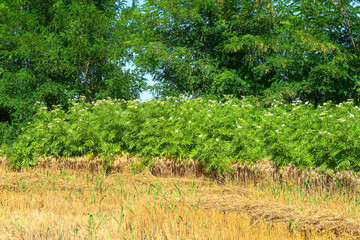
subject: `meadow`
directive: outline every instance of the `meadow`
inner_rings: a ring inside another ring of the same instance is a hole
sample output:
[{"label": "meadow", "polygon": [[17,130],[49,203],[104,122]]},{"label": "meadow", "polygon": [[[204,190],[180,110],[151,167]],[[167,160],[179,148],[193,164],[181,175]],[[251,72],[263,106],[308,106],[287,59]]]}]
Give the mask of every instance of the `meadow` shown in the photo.
[{"label": "meadow", "polygon": [[14,172],[3,159],[0,169],[0,239],[356,239],[360,237],[359,192],[350,192],[343,189],[324,190],[324,186],[279,184],[270,180],[255,182],[245,178],[236,180],[228,178],[220,185],[207,177],[196,175],[195,171],[189,173],[185,178],[170,171],[166,175],[163,168],[162,176],[158,176],[148,169],[139,174],[132,174],[126,164],[114,171],[106,174],[100,166],[93,168],[96,161],[90,162],[86,157],[57,159],[52,157],[44,160],[42,165]]},{"label": "meadow", "polygon": [[63,109],[59,106],[46,107],[42,102],[36,103],[34,120],[25,125],[15,143],[1,145],[0,196],[0,239],[202,239],[355,239],[360,237],[359,188],[360,113],[357,104],[352,100],[337,104],[329,102],[316,106],[302,101],[287,102],[275,99],[263,101],[253,98],[235,99],[229,96],[224,102],[199,98],[195,99],[180,96],[150,100],[146,102],[106,99],[87,103],[83,98],[71,101],[69,109]]}]

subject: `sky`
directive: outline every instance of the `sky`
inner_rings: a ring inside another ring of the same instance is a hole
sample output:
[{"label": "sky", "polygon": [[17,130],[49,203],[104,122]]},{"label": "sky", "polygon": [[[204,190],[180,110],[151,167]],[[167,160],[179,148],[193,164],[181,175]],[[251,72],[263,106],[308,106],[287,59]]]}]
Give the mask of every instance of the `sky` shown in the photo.
[{"label": "sky", "polygon": [[[153,97],[153,96],[149,91],[145,91],[140,94],[140,100],[143,101],[144,101]],[[147,75],[149,74],[145,75],[145,77],[148,81],[148,85],[152,85],[154,84],[154,80],[153,82],[152,79],[151,75]],[[127,5],[130,6],[132,5],[132,0],[127,0]],[[139,3],[140,4],[144,3],[143,2],[143,0],[140,0]],[[132,68],[129,64],[127,67]]]}]

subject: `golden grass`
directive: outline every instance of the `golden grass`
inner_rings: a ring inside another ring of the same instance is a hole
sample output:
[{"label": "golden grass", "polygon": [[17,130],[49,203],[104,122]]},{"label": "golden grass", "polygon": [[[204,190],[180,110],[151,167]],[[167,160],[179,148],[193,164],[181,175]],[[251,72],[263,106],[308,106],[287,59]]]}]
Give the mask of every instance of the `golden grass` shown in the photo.
[{"label": "golden grass", "polygon": [[[31,169],[24,169],[18,172],[10,171],[4,164],[0,169],[0,239],[355,239],[360,237],[360,217],[358,209],[357,195],[351,192],[329,191],[325,188],[303,187],[292,185],[280,185],[275,182],[267,181],[255,184],[243,181],[226,180],[222,186],[204,177],[171,177],[171,170],[166,177],[156,177],[148,170],[136,175],[131,175],[126,167],[118,165],[118,169],[121,173],[113,172],[107,175],[101,173],[94,163],[92,171],[78,168],[66,169],[47,168],[42,166]],[[157,171],[167,172],[158,167]]]}]

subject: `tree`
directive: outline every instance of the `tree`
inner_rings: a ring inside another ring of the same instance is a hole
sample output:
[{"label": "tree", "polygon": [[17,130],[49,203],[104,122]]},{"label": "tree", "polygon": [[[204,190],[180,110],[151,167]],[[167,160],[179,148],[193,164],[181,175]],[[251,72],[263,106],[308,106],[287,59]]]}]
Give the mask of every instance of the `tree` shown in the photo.
[{"label": "tree", "polygon": [[338,101],[351,97],[358,97],[359,87],[359,32],[360,16],[358,12],[359,8],[350,1],[315,1],[311,0],[299,1],[288,1],[258,0],[254,1],[234,0],[217,1],[213,0],[198,1],[156,0],[148,0],[134,15],[132,40],[128,42],[136,55],[136,62],[139,68],[153,75],[157,83],[156,90],[160,93],[167,94],[190,93],[194,95],[211,95],[220,96],[224,94],[247,95],[261,95],[292,92],[292,96],[319,102],[331,99]]},{"label": "tree", "polygon": [[289,81],[297,85],[297,95],[302,98],[320,102],[328,100],[342,101],[348,98],[353,98],[360,100],[359,96],[360,64],[359,57],[360,37],[360,15],[358,14],[359,6],[355,5],[353,1],[317,1],[308,0],[304,1],[287,1],[285,7],[279,7],[277,11],[282,13],[284,24],[283,33],[279,34],[282,45],[285,50],[285,58],[288,64],[281,72]]},{"label": "tree", "polygon": [[35,101],[44,101],[50,109],[52,105],[60,104],[66,107],[69,98],[74,98],[83,95],[90,101],[95,99],[109,97],[115,98],[132,99],[137,97],[144,86],[143,79],[135,73],[124,69],[126,61],[130,57],[123,43],[125,39],[121,27],[125,20],[120,17],[122,5],[115,0],[15,0],[5,0],[0,5],[1,14],[0,19],[1,54],[0,61],[0,121],[8,121],[14,124],[26,122],[32,114],[32,107]]}]

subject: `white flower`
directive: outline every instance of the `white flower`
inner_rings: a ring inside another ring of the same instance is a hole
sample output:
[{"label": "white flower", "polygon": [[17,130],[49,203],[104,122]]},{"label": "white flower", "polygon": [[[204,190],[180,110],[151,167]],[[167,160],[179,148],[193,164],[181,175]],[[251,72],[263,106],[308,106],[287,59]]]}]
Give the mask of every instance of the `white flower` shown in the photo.
[{"label": "white flower", "polygon": [[135,106],[134,109],[137,109],[137,106]]},{"label": "white flower", "polygon": [[332,133],[328,132],[327,134],[330,135]]},{"label": "white flower", "polygon": [[308,105],[309,104],[308,100],[306,103],[305,101],[305,105]]},{"label": "white flower", "polygon": [[285,127],[285,124],[280,125],[283,127]]},{"label": "white flower", "polygon": [[256,140],[256,142],[259,142],[259,140]]},{"label": "white flower", "polygon": [[260,129],[262,127],[260,126],[255,126]]},{"label": "white flower", "polygon": [[276,133],[279,133],[279,130],[275,130]]},{"label": "white flower", "polygon": [[29,125],[31,122],[28,122]]},{"label": "white flower", "polygon": [[239,127],[239,129],[243,127],[239,126],[237,126],[238,129]]},{"label": "white flower", "polygon": [[346,120],[346,119],[341,118],[339,119],[338,120],[338,121],[343,122],[347,121]]},{"label": "white flower", "polygon": [[178,133],[178,130],[175,130],[176,133]]},{"label": "white flower", "polygon": [[201,136],[203,135],[199,135],[199,138],[203,137]]},{"label": "white flower", "polygon": [[212,116],[210,115],[209,113],[208,117]]},{"label": "white flower", "polygon": [[170,117],[169,120],[172,120],[174,118]]},{"label": "white flower", "polygon": [[[219,141],[219,139],[216,139],[216,141]],[[0,149],[0,151],[1,151],[1,150]]]},{"label": "white flower", "polygon": [[350,113],[350,118],[353,118],[354,116],[355,115]]},{"label": "white flower", "polygon": [[190,124],[191,124],[191,121],[187,122]]}]

